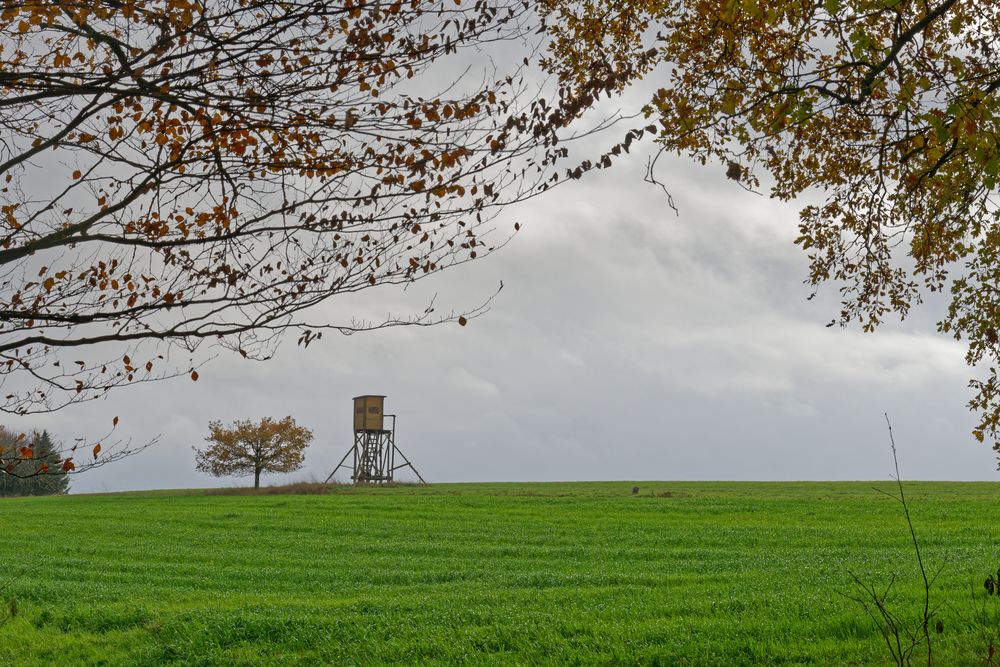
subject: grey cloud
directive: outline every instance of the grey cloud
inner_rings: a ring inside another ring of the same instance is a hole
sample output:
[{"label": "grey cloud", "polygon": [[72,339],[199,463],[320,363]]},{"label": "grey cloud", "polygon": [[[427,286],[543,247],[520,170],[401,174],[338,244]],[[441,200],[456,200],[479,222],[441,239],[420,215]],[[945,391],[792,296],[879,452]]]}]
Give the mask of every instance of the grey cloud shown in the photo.
[{"label": "grey cloud", "polygon": [[716,169],[668,160],[663,174],[682,212],[678,217],[666,207],[662,193],[641,181],[645,156],[639,155],[619,168],[567,186],[506,212],[497,225],[525,224],[522,233],[503,251],[482,261],[457,268],[406,290],[377,290],[331,305],[329,314],[419,312],[436,292],[439,309],[472,307],[505,283],[490,312],[464,328],[396,329],[349,337],[328,335],[305,350],[287,342],[270,363],[252,363],[227,355],[208,363],[198,382],[182,379],[112,394],[107,400],[25,420],[21,427],[46,426],[62,438],[104,430],[116,413],[122,417],[121,431],[140,442],[161,433],[161,443],[139,456],[76,478],[76,491],[233,484],[195,473],[190,446],[202,442],[209,420],[291,414],[317,433],[303,472],[265,479],[265,483],[309,476],[324,478],[350,445],[351,396],[367,392],[388,394],[387,410],[399,414],[398,443],[427,479],[438,481],[584,479],[885,479],[891,470],[882,411],[889,411],[896,425],[904,476],[917,478],[996,479],[990,448],[971,441],[963,346],[935,334],[926,315],[871,335],[824,326],[837,312],[837,296],[828,290],[810,302],[804,284],[806,260],[794,245],[797,208],[740,191]]}]

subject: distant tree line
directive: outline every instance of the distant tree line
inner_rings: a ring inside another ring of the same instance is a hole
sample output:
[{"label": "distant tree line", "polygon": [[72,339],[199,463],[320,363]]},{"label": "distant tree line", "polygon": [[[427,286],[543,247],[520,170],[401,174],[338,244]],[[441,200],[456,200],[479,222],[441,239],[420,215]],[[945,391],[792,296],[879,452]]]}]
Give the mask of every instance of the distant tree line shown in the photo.
[{"label": "distant tree line", "polygon": [[29,434],[20,434],[0,426],[0,460],[3,460],[4,453],[30,449],[30,456],[20,456],[0,468],[0,497],[54,495],[68,492],[69,478],[60,465],[58,452],[61,448],[56,445],[47,431],[35,431]]}]

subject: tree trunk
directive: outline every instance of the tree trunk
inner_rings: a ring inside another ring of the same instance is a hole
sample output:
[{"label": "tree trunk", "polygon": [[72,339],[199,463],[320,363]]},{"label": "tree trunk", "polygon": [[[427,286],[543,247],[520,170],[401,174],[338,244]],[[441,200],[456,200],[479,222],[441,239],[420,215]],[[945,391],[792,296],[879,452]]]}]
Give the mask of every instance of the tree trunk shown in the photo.
[{"label": "tree trunk", "polygon": [[254,488],[258,490],[260,481],[261,468],[255,467],[254,475],[255,474]]}]

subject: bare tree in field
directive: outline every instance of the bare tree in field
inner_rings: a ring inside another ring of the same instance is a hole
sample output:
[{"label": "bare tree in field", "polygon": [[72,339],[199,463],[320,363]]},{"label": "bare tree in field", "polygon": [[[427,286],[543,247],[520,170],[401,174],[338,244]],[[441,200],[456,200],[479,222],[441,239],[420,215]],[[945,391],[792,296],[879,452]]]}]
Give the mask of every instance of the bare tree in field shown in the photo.
[{"label": "bare tree in field", "polygon": [[[197,380],[195,349],[206,342],[252,358],[269,358],[282,333],[292,330],[303,346],[330,330],[348,333],[395,325],[465,321],[480,311],[436,316],[431,308],[413,315],[334,322],[306,313],[319,303],[380,285],[404,284],[487,254],[510,236],[487,237],[498,209],[544,189],[552,161],[566,152],[554,146],[565,118],[539,97],[525,94],[520,53],[514,67],[461,74],[477,51],[502,45],[523,50],[525,33],[534,29],[534,10],[526,3],[413,0],[406,2],[209,0],[76,0],[4,4],[0,16],[0,379],[0,411],[16,414],[49,411],[103,395],[112,388],[181,374]],[[17,450],[0,455],[0,468],[21,460]]]},{"label": "bare tree in field", "polygon": [[205,440],[211,444],[203,450],[196,449],[196,469],[218,477],[233,475],[254,475],[254,488],[259,488],[261,472],[291,472],[299,469],[304,461],[304,451],[313,439],[313,431],[297,425],[292,417],[288,416],[278,422],[266,417],[257,423],[250,420],[237,421],[227,428],[219,422],[209,423],[210,434]]}]

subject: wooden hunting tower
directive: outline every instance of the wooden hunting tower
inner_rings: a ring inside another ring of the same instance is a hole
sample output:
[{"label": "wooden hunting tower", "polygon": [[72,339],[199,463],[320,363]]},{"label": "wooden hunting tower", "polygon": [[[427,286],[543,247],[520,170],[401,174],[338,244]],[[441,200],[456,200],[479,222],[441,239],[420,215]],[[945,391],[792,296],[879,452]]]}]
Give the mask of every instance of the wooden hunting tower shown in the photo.
[{"label": "wooden hunting tower", "polygon": [[[395,445],[395,428],[396,416],[384,414],[384,395],[361,395],[353,398],[354,414],[353,418],[354,444],[326,480],[328,483],[340,468],[350,468],[352,472],[351,479],[354,484],[372,484],[389,483],[394,480],[394,471],[408,466],[415,473],[422,483],[426,483],[417,470]],[[397,453],[405,463],[398,465],[394,464]],[[385,418],[391,419],[391,428],[385,429]],[[348,457],[353,458],[350,466],[346,464]]]},{"label": "wooden hunting tower", "polygon": [[382,431],[384,424],[384,396],[370,395],[354,397],[354,431],[365,430]]}]

